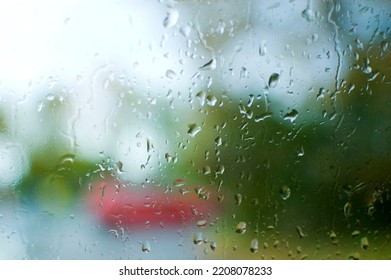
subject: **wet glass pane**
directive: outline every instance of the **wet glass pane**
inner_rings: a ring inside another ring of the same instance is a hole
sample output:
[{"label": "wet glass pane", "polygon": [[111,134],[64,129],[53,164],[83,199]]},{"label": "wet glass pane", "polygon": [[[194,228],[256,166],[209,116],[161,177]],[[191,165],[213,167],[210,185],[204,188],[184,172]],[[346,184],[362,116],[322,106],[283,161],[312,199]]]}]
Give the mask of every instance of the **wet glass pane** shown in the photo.
[{"label": "wet glass pane", "polygon": [[185,1],[24,1],[1,1],[0,8],[0,259],[391,259],[391,214],[391,5],[389,1],[205,1],[201,0]]}]

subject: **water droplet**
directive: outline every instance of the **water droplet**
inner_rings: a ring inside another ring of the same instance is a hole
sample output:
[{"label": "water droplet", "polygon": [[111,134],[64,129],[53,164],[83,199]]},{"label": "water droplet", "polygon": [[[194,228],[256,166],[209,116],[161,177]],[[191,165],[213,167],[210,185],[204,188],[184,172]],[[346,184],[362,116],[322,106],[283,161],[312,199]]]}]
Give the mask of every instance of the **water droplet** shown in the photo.
[{"label": "water droplet", "polygon": [[239,194],[235,194],[234,198],[235,200],[235,204],[239,206],[241,204],[243,200],[243,196],[242,195],[238,193]]},{"label": "water droplet", "polygon": [[112,229],[108,230],[108,233],[112,234],[116,239],[119,237],[118,231],[115,229]]},{"label": "water droplet", "polygon": [[301,226],[296,226],[296,230],[300,238],[303,238],[307,235],[305,235]]},{"label": "water droplet", "polygon": [[211,169],[209,165],[205,165],[203,168],[203,174],[206,175],[207,175],[211,173]]},{"label": "water droplet", "polygon": [[196,124],[192,124],[188,125],[189,128],[188,133],[190,136],[194,138],[196,135],[197,134],[201,131],[201,127]]},{"label": "water droplet", "polygon": [[183,36],[187,37],[189,36],[191,31],[191,27],[188,25],[186,25],[180,28],[180,32]]},{"label": "water droplet", "polygon": [[363,237],[362,239],[361,237],[360,244],[361,248],[366,250],[366,248],[367,250],[369,246],[369,242],[367,238],[368,237]]},{"label": "water droplet", "polygon": [[299,146],[301,147],[298,147],[297,151],[297,155],[300,157],[304,156],[305,152],[303,146]]},{"label": "water droplet", "polygon": [[323,87],[321,88],[320,88],[318,93],[316,97],[316,100],[318,100],[322,98],[324,98],[324,96],[326,92],[326,91]]},{"label": "water droplet", "polygon": [[256,122],[260,122],[268,118],[272,117],[272,112],[267,112],[265,113],[264,113],[255,117],[254,120]]},{"label": "water droplet", "polygon": [[48,94],[46,97],[47,100],[49,101],[53,101],[55,99],[55,95],[51,94]]},{"label": "water droplet", "polygon": [[117,161],[119,162],[115,162],[117,163],[115,164],[118,172],[123,172],[123,163],[121,161]]},{"label": "water droplet", "polygon": [[40,101],[37,106],[37,112],[41,112],[44,106],[44,103],[41,101]]},{"label": "water droplet", "polygon": [[163,21],[163,25],[165,28],[169,28],[175,25],[176,25],[177,22],[179,17],[179,13],[178,10],[174,9],[170,9],[165,18]]},{"label": "water droplet", "polygon": [[71,214],[69,215],[70,219],[74,219],[75,215],[74,217],[74,214]]},{"label": "water droplet", "polygon": [[217,102],[217,98],[216,97],[212,95],[208,95],[206,98],[207,104],[210,106],[215,106],[216,102]]},{"label": "water droplet", "polygon": [[279,81],[280,75],[277,73],[273,73],[270,77],[268,83],[269,88],[272,88],[276,87]]},{"label": "water droplet", "polygon": [[285,120],[289,120],[291,123],[295,122],[296,119],[299,115],[298,110],[297,112],[294,108],[292,111],[284,115],[283,119]]},{"label": "water droplet", "polygon": [[149,242],[148,241],[144,241],[146,242],[143,242],[141,247],[142,251],[142,252],[147,253],[149,253],[151,251],[151,247]]},{"label": "water droplet", "polygon": [[343,209],[344,211],[345,218],[346,217],[350,217],[352,214],[352,206],[350,202],[346,202]]},{"label": "water droplet", "polygon": [[204,91],[201,91],[197,93],[196,96],[199,100],[200,101],[200,105],[203,106],[205,103],[206,95]]},{"label": "water droplet", "polygon": [[171,69],[167,70],[165,75],[166,75],[167,78],[171,79],[175,79],[177,78],[177,74],[172,70]]},{"label": "water droplet", "polygon": [[266,47],[267,43],[264,39],[260,44],[259,47],[259,55],[261,56],[265,56],[267,51]]},{"label": "water droplet", "polygon": [[359,260],[360,258],[360,254],[357,252],[353,253],[348,256],[348,259],[355,260]]},{"label": "water droplet", "polygon": [[224,173],[225,169],[225,166],[223,165],[219,165],[218,167],[217,165],[216,173],[215,171],[216,175],[220,174],[220,175]]},{"label": "water droplet", "polygon": [[335,232],[333,231],[331,231],[329,235],[329,238],[334,241],[335,239],[336,241],[337,236]]},{"label": "water droplet", "polygon": [[279,193],[280,191],[280,195],[283,200],[287,200],[290,196],[291,195],[291,191],[289,187],[284,185],[284,186],[281,187]]},{"label": "water droplet", "polygon": [[217,62],[215,58],[212,58],[211,60],[199,68],[201,70],[214,70],[216,68],[217,64]]},{"label": "water droplet", "polygon": [[211,241],[210,243],[210,247],[214,252],[217,247],[217,245],[215,241]]},{"label": "water droplet", "polygon": [[215,144],[217,147],[222,145],[222,138],[219,136],[215,138]]},{"label": "water droplet", "polygon": [[197,245],[201,244],[203,241],[203,237],[202,232],[198,232],[194,234],[193,239],[193,243]]},{"label": "water droplet", "polygon": [[186,181],[182,179],[175,179],[173,183],[173,186],[176,187],[182,187],[186,186]]},{"label": "water droplet", "polygon": [[243,222],[239,222],[236,227],[236,233],[243,234],[246,232],[247,228],[247,227],[246,223],[242,221]]},{"label": "water droplet", "polygon": [[303,18],[306,19],[307,22],[310,22],[314,20],[315,19],[315,15],[314,11],[309,8],[308,8],[304,10],[303,10],[301,15],[302,15]]},{"label": "water droplet", "polygon": [[253,239],[252,241],[251,239],[250,246],[250,252],[253,253],[257,253],[259,248],[258,243],[259,245],[258,239]]},{"label": "water droplet", "polygon": [[360,236],[360,231],[356,230],[354,230],[351,235],[352,235],[353,238],[358,236],[359,234]]},{"label": "water droplet", "polygon": [[200,227],[204,228],[205,227],[207,226],[207,221],[205,220],[201,220],[197,222],[197,226]]},{"label": "water droplet", "polygon": [[381,49],[382,47],[383,52],[387,51],[388,47],[388,42],[386,41],[382,41],[380,45]]}]

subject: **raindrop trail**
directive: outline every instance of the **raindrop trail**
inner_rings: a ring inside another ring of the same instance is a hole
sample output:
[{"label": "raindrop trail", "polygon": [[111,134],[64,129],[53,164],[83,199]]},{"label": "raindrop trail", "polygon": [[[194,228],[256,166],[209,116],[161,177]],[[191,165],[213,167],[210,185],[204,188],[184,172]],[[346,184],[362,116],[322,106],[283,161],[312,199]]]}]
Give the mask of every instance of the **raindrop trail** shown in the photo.
[{"label": "raindrop trail", "polygon": [[338,59],[337,63],[337,67],[335,75],[335,91],[336,93],[339,89],[338,83],[339,79],[341,63],[342,58],[341,51],[339,44],[340,42],[338,38],[339,38],[339,27],[336,22],[332,19],[332,15],[334,11],[335,7],[335,5],[334,1],[330,1],[329,4],[328,22],[331,24],[334,30],[334,39],[333,37],[334,45],[334,49],[337,55],[337,59]]}]

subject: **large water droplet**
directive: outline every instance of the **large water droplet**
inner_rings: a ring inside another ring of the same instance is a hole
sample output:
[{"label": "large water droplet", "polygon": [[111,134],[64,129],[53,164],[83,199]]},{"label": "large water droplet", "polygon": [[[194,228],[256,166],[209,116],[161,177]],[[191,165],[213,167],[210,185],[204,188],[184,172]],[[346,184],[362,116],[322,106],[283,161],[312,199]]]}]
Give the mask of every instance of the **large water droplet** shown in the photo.
[{"label": "large water droplet", "polygon": [[270,77],[268,83],[269,88],[272,88],[276,87],[279,81],[280,75],[277,73],[273,73]]},{"label": "large water droplet", "polygon": [[201,131],[201,127],[196,124],[192,124],[188,125],[189,128],[188,133],[190,136],[194,138],[196,135],[197,134]]}]

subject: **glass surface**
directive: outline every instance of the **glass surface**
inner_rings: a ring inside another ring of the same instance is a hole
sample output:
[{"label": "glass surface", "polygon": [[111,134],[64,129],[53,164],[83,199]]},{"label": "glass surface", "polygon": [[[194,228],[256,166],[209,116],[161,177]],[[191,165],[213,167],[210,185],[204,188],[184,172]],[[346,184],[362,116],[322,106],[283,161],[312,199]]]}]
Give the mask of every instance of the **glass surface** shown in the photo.
[{"label": "glass surface", "polygon": [[0,1],[0,259],[391,259],[391,213],[391,1],[203,1],[123,1],[79,1]]}]

